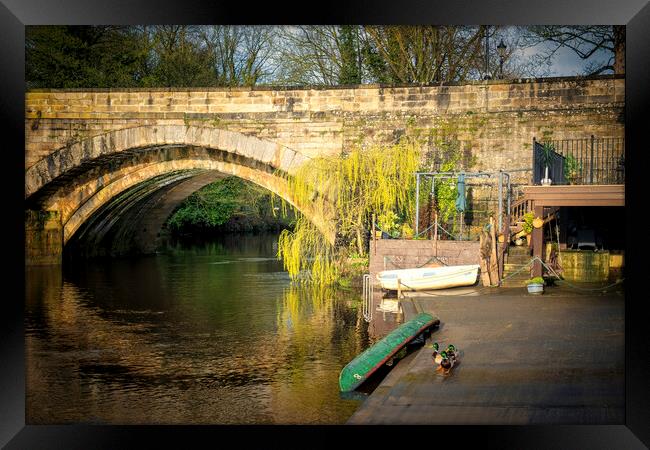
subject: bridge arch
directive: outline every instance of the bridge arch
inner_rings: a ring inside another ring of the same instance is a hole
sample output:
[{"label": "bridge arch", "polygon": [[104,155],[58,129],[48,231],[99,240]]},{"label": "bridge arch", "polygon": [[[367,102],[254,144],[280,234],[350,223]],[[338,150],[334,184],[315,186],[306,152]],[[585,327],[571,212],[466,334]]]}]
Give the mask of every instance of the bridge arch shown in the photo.
[{"label": "bridge arch", "polygon": [[155,124],[115,130],[73,143],[50,154],[27,169],[25,179],[25,198],[29,197],[48,184],[69,172],[81,169],[91,164],[95,160],[147,148],[170,146],[185,146],[202,147],[221,150],[232,155],[239,156],[264,166],[289,174],[294,173],[309,157],[280,144],[236,132],[208,126],[203,127],[165,124]]},{"label": "bridge arch", "polygon": [[174,125],[152,125],[108,132],[62,148],[35,164],[26,171],[25,197],[35,210],[58,211],[61,219],[63,246],[67,243],[79,228],[101,208],[135,186],[165,175],[178,174],[177,179],[190,178],[209,171],[238,177],[261,186],[279,196],[298,209],[317,226],[330,242],[334,242],[334,227],[330,209],[297,202],[290,191],[286,177],[308,159],[305,155],[278,144],[226,130],[205,127],[189,127]]}]

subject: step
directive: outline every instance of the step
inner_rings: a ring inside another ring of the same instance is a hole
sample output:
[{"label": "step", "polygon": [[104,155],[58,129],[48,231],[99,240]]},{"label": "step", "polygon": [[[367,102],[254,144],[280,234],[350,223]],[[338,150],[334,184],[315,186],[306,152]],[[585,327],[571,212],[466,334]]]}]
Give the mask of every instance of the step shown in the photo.
[{"label": "step", "polygon": [[515,272],[510,272],[504,271],[503,273],[503,277],[518,278],[522,277],[529,278],[530,272],[529,270],[522,270],[522,271],[515,274]]},{"label": "step", "polygon": [[520,258],[521,257],[516,257],[514,258],[510,257],[506,259],[504,266],[508,266],[512,267],[517,266],[521,266],[529,263],[531,259],[530,257],[526,257]]},{"label": "step", "polygon": [[529,254],[529,250],[527,246],[511,246],[508,248],[508,252],[509,256],[518,255],[527,255]]},{"label": "step", "polygon": [[530,260],[531,259],[527,259],[521,262],[517,261],[507,260],[509,261],[503,264],[504,270],[509,270],[513,271],[517,270],[523,266],[529,265],[528,264]]},{"label": "step", "polygon": [[530,272],[528,271],[524,271],[516,274],[510,273],[503,273],[503,279],[507,278],[509,280],[526,280],[530,278]]},{"label": "step", "polygon": [[523,260],[514,260],[510,259],[503,265],[506,270],[510,269],[512,270],[516,270],[520,267],[528,264],[530,260],[528,257],[527,259]]},{"label": "step", "polygon": [[512,253],[512,252],[508,254],[505,256],[511,260],[521,260],[526,258],[530,259],[531,256],[529,252],[523,253]]}]

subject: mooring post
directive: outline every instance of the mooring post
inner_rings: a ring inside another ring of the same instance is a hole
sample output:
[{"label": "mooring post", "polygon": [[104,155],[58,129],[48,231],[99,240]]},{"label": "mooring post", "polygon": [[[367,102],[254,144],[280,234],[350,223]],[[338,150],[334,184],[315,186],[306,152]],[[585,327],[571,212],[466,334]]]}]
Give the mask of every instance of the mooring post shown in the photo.
[{"label": "mooring post", "polygon": [[[533,256],[543,260],[543,226],[539,228],[533,228],[532,235]],[[533,262],[532,273],[532,277],[541,277],[543,272],[541,262],[537,260]],[[543,219],[543,206],[534,206],[533,210],[534,212],[534,217],[539,217]]]}]

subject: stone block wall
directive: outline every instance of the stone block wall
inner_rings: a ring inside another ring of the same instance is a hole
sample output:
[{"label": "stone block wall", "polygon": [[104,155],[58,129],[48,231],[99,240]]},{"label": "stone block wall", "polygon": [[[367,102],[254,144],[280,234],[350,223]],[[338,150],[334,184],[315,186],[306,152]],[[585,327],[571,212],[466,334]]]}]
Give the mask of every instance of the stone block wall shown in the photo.
[{"label": "stone block wall", "polygon": [[420,267],[426,264],[436,262],[436,258],[448,265],[479,264],[479,241],[443,241],[423,240],[380,239],[370,242],[369,271],[373,277],[377,273],[384,270],[404,269]]},{"label": "stone block wall", "polygon": [[[146,146],[184,145],[196,148],[217,147],[230,155],[244,155],[253,162],[268,163],[270,158],[291,169],[312,157],[337,155],[354,147],[394,142],[402,135],[419,137],[426,151],[436,152],[451,141],[463,154],[461,168],[473,171],[491,171],[532,167],[532,139],[568,139],[624,136],[625,79],[620,76],[601,76],[590,79],[574,77],[561,78],[483,81],[435,86],[399,86],[367,85],[330,88],[283,88],[123,89],[31,90],[25,96],[25,165],[44,177],[58,175],[44,158],[62,148],[79,150],[59,153],[52,160],[68,170],[81,164],[92,165],[99,153],[112,165],[112,155]],[[45,228],[35,228],[29,216],[26,220],[28,259],[44,261],[54,258],[57,242],[56,220],[48,221]],[[420,265],[428,259],[426,248],[415,241],[403,245],[418,254],[394,254],[406,258],[402,263]],[[268,173],[245,166],[242,170],[251,171],[247,179],[272,189]],[[135,140],[136,135],[154,136],[156,130],[173,130],[173,142],[162,138]],[[472,258],[454,254],[450,247],[449,264],[459,264]],[[523,173],[510,181],[524,185],[531,175]],[[105,134],[111,131],[121,139],[104,142]],[[73,191],[78,180],[68,179],[64,188]],[[437,245],[478,246],[470,243],[443,243]],[[203,139],[207,136],[222,136],[215,142]],[[250,144],[254,137],[262,140],[255,145]],[[477,189],[477,197],[489,195]],[[113,151],[101,152],[113,145]],[[171,167],[178,161],[169,161]]]},{"label": "stone block wall", "polygon": [[466,164],[474,163],[470,169],[485,171],[532,166],[532,137],[559,139],[596,137],[620,137],[624,135],[624,101],[625,79],[618,76],[602,76],[594,79],[566,78],[485,81],[439,86],[393,86],[371,85],[322,89],[233,88],[187,89],[148,89],[34,90],[26,93],[26,143],[25,166],[29,167],[49,153],[68,144],[112,130],[147,125],[189,125],[222,128],[278,143],[308,156],[335,155],[356,145],[390,142],[405,134],[422,136],[431,148],[442,140],[458,140]]},{"label": "stone block wall", "polygon": [[42,265],[61,264],[63,243],[63,234],[60,214],[56,211],[34,211],[28,210],[25,214],[25,263],[27,266],[36,265]]}]

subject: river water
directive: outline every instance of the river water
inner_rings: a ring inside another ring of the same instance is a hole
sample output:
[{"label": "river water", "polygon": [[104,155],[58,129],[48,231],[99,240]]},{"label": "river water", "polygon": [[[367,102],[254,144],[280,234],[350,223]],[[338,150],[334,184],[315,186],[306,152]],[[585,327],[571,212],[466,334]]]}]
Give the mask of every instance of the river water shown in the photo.
[{"label": "river water", "polygon": [[28,424],[88,423],[131,424],[344,424],[360,404],[361,399],[341,397],[337,381],[341,368],[368,346],[368,328],[362,317],[360,295],[356,292],[317,291],[293,286],[276,257],[276,235],[229,235],[208,242],[174,243],[156,256],[67,264],[60,268],[28,268],[26,274],[26,420]]}]

